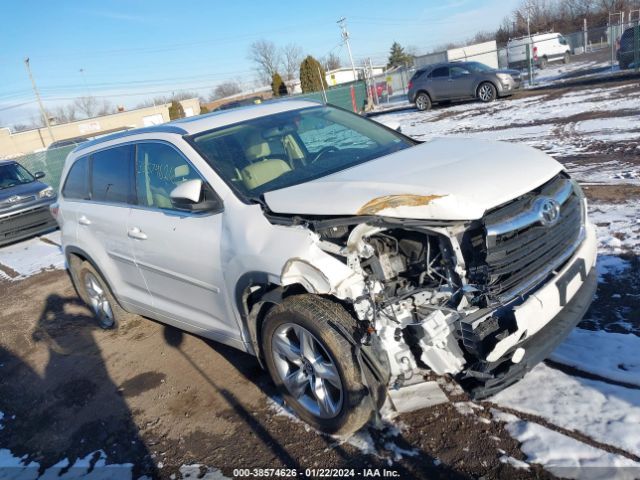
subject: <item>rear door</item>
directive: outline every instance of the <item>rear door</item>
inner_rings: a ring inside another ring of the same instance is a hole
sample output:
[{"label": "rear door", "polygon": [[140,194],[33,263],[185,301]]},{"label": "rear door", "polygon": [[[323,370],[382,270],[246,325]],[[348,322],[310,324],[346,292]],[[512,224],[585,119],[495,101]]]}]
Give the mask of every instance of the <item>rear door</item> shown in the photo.
[{"label": "rear door", "polygon": [[88,159],[89,174],[88,178],[89,192],[88,200],[78,206],[75,213],[77,225],[77,243],[89,256],[100,270],[119,300],[134,305],[144,305],[149,302],[149,294],[144,281],[135,264],[131,242],[127,235],[127,220],[130,214],[130,206],[135,199],[133,179],[133,147],[129,145],[121,145],[101,150],[90,155]]},{"label": "rear door", "polygon": [[136,178],[137,206],[131,210],[127,232],[132,242],[137,265],[145,279],[153,299],[153,309],[156,316],[165,317],[195,327],[206,335],[224,341],[241,339],[236,321],[226,314],[226,294],[223,279],[220,244],[223,223],[223,213],[198,213],[177,209],[172,204],[170,193],[176,186],[185,181],[196,179],[204,180],[195,168],[175,146],[162,142],[141,142],[136,145]]}]

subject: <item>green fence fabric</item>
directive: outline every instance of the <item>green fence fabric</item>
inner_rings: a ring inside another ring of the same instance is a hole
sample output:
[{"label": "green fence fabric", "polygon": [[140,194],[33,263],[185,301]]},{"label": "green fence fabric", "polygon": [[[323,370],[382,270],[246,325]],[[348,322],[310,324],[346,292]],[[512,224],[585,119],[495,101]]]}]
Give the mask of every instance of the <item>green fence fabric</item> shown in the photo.
[{"label": "green fence fabric", "polygon": [[29,170],[32,174],[39,171],[45,172],[46,177],[42,180],[57,190],[59,186],[62,171],[66,157],[76,146],[67,146],[24,155],[12,159],[19,163]]},{"label": "green fence fabric", "polygon": [[[365,104],[367,99],[365,82],[355,82],[349,84],[333,87],[326,90],[327,102],[328,103],[353,112],[351,89],[353,86],[356,102],[356,113],[364,110]],[[301,99],[305,99],[314,100],[320,102],[324,101],[323,93],[321,91],[307,94],[296,95],[290,98]]]}]

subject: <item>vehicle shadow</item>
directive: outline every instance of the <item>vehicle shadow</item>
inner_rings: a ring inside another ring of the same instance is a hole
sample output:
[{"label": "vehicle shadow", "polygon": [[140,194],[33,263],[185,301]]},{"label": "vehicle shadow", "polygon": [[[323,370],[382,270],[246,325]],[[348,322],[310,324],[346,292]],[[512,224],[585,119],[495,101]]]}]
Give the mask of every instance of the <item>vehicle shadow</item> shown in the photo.
[{"label": "vehicle shadow", "polygon": [[[109,466],[107,477],[113,478],[136,478],[142,475],[156,476],[155,468],[148,451],[140,436],[131,412],[109,375],[99,347],[94,338],[94,331],[99,329],[96,322],[78,298],[52,294],[47,297],[32,337],[37,346],[22,359],[7,349],[0,346],[0,411],[4,413],[0,437],[0,447],[9,449],[13,456],[22,458],[22,463],[38,462],[40,474],[54,465],[63,473],[74,470],[78,475],[94,471],[99,477],[104,464],[130,464]],[[43,371],[37,371],[27,362],[31,356],[37,364],[44,353],[48,359]]]},{"label": "vehicle shadow", "polygon": [[[394,470],[400,478],[422,478],[465,479],[470,477],[457,471],[412,445],[394,425],[383,422],[375,426],[371,423],[358,432],[354,444],[366,443],[368,450],[364,455],[348,446],[348,439],[334,437],[311,429],[300,420],[294,419],[295,414],[282,404],[282,400],[266,371],[262,370],[254,357],[240,351],[212,341],[205,340],[209,347],[224,358],[247,380],[251,382],[263,392],[278,410],[285,412],[287,425],[288,436],[311,436],[310,441],[320,440],[325,451],[335,452],[339,460],[339,464],[334,463],[320,464],[316,468],[328,467],[354,469],[361,472],[364,468]],[[177,350],[206,381],[224,397],[230,407],[260,442],[267,446],[275,458],[288,468],[296,468],[299,472],[314,465],[310,458],[317,459],[312,448],[302,453],[287,450],[280,439],[281,435],[272,419],[279,414],[267,407],[261,416],[246,409],[241,399],[204,372],[181,346],[187,333],[170,326],[164,326],[163,333],[166,343]]]}]

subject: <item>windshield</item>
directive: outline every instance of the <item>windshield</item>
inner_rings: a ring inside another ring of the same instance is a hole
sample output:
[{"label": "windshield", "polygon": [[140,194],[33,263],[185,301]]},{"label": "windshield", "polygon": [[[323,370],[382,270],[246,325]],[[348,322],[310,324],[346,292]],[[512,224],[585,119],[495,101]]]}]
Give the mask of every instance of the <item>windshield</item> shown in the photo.
[{"label": "windshield", "polygon": [[416,143],[407,138],[358,115],[328,106],[318,106],[261,117],[226,127],[194,135],[191,139],[196,148],[207,161],[235,191],[245,198],[256,199],[266,192],[309,181],[409,147]]},{"label": "windshield", "polygon": [[0,189],[4,189],[23,184],[33,182],[35,179],[25,168],[18,164],[11,163],[9,164],[0,165]]},{"label": "windshield", "polygon": [[486,65],[479,62],[469,62],[467,63],[466,64],[467,68],[474,72],[490,72],[494,70],[494,69]]}]

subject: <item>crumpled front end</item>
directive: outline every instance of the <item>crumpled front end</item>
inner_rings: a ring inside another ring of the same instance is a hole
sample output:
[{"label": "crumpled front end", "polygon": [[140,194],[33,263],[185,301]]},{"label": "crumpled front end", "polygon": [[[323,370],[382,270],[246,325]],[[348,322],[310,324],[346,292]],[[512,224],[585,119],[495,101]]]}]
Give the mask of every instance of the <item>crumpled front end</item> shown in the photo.
[{"label": "crumpled front end", "polygon": [[[579,186],[562,172],[545,184],[522,196],[487,212],[481,219],[467,222],[408,220],[371,215],[380,210],[378,203],[360,216],[309,221],[307,226],[315,232],[316,245],[334,261],[339,260],[342,272],[339,282],[333,282],[314,261],[295,261],[283,270],[283,285],[305,280],[307,290],[335,296],[350,307],[362,326],[362,345],[377,345],[385,352],[390,388],[399,388],[422,380],[425,371],[454,377],[475,397],[486,396],[512,383],[546,356],[581,318],[593,296],[596,247],[594,229],[587,222],[585,201]],[[418,208],[412,195],[407,197],[411,205],[385,205],[384,212],[391,208]],[[434,197],[423,202],[439,201]]]}]

